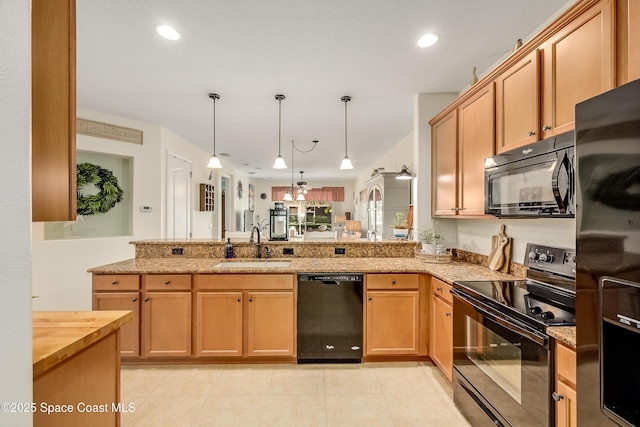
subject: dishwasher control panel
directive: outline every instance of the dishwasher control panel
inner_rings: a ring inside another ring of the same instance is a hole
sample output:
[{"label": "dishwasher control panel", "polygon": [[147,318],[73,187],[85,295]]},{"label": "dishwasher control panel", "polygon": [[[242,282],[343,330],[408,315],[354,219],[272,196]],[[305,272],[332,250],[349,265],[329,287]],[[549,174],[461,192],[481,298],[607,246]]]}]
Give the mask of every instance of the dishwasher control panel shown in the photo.
[{"label": "dishwasher control panel", "polygon": [[298,281],[336,281],[359,282],[363,281],[363,273],[298,273]]}]

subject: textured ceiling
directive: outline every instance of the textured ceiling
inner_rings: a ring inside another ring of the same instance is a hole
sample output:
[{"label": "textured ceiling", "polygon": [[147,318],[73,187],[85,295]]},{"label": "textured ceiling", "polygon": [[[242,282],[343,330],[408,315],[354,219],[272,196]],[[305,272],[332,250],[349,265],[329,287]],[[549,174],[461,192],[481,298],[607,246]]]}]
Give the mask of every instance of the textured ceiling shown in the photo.
[{"label": "textured ceiling", "polygon": [[[82,0],[77,2],[77,106],[84,108],[160,124],[211,153],[212,149],[212,104],[207,94],[215,91],[222,97],[216,104],[216,151],[229,154],[229,162],[256,178],[290,179],[291,171],[271,169],[278,147],[278,104],[273,95],[281,93],[287,97],[282,103],[282,153],[290,166],[292,140],[307,150],[316,138],[319,146],[310,154],[295,154],[295,171],[305,170],[305,179],[326,178],[352,179],[413,130],[413,94],[433,92],[458,92],[468,84],[473,66],[483,71],[508,54],[518,38],[524,38],[568,4],[566,0],[328,0],[324,1],[292,0],[173,0]],[[344,153],[344,105],[339,99],[344,95],[353,96],[348,108],[348,151],[355,167],[353,171],[337,170]],[[182,37],[173,43],[158,36],[153,27],[160,22],[173,25]],[[441,39],[435,46],[422,50],[415,43],[424,32],[437,32]]]}]

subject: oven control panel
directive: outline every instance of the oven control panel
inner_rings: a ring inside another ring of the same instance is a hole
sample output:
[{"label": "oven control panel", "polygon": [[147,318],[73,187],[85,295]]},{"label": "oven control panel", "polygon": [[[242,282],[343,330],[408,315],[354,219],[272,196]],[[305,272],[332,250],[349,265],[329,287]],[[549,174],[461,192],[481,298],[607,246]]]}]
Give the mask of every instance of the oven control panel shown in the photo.
[{"label": "oven control panel", "polygon": [[563,275],[563,276],[575,278],[576,260],[576,253],[575,249],[560,248],[528,243],[526,247],[524,265],[530,268],[545,272]]}]

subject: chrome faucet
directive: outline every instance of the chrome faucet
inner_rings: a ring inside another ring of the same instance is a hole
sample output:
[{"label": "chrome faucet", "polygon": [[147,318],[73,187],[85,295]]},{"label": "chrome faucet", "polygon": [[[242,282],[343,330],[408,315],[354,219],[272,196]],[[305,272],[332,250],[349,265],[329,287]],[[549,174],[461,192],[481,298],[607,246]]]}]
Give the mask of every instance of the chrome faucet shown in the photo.
[{"label": "chrome faucet", "polygon": [[254,243],[254,231],[257,231],[256,255],[256,258],[261,258],[261,234],[260,227],[256,225],[254,225],[251,231],[251,233],[249,243],[252,244]]}]

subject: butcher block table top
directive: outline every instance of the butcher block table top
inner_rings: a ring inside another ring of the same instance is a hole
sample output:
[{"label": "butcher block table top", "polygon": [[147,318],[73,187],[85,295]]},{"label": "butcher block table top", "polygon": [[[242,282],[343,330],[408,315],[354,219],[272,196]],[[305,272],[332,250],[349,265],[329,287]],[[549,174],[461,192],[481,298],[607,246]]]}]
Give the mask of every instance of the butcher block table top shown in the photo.
[{"label": "butcher block table top", "polygon": [[108,335],[116,331],[124,324],[133,318],[131,311],[40,311],[32,313],[33,343],[33,375],[35,379],[53,367],[83,350]]}]

